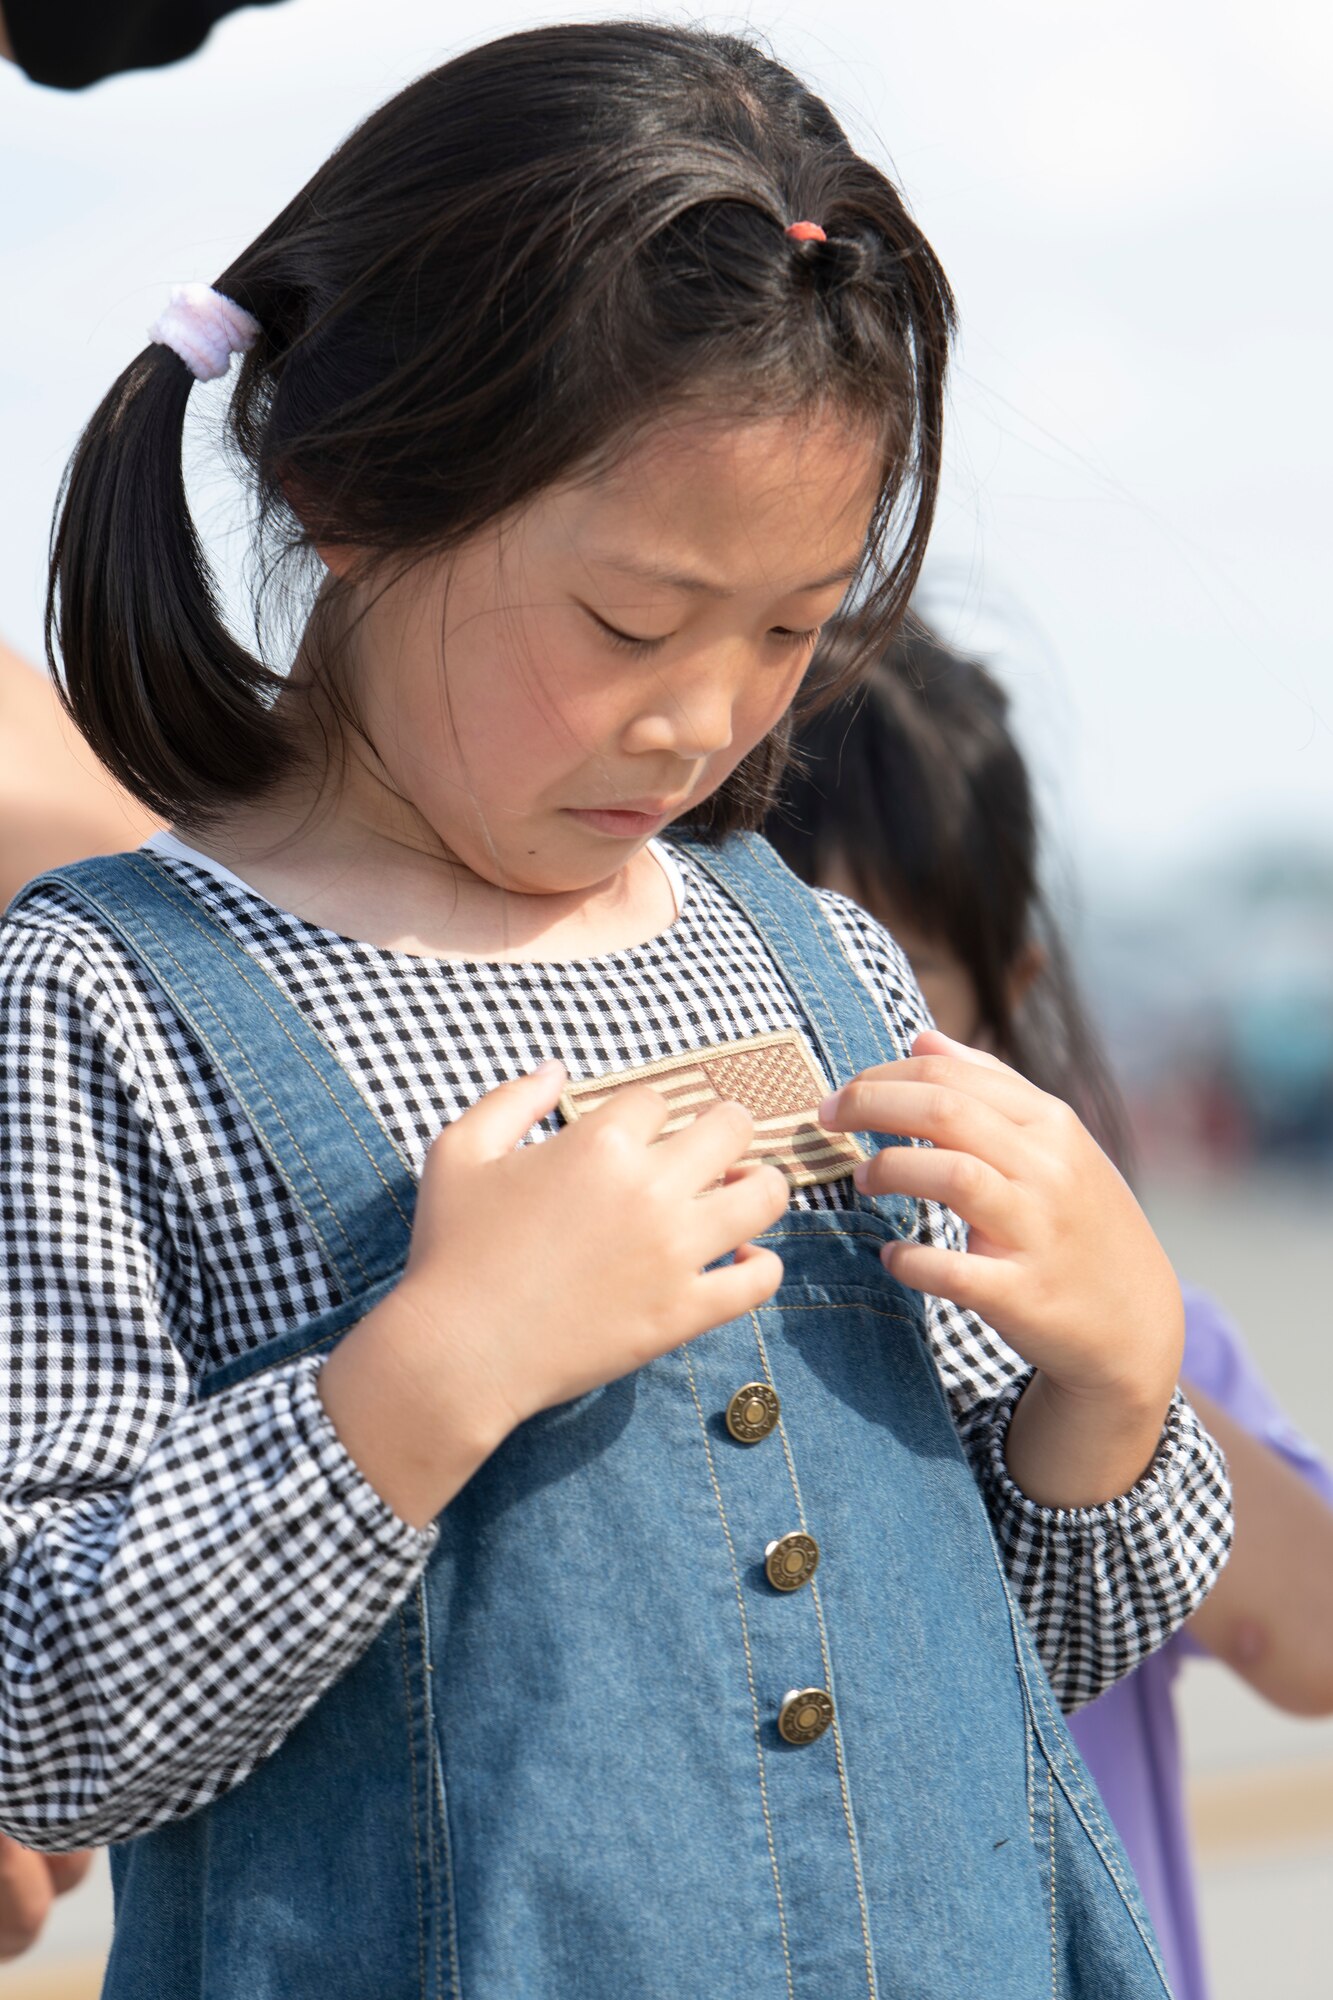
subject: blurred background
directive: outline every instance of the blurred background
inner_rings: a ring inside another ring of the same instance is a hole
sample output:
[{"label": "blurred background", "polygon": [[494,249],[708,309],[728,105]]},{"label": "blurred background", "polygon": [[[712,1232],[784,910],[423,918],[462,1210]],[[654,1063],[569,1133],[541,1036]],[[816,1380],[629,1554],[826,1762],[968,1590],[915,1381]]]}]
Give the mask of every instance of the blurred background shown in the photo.
[{"label": "blurred background", "polygon": [[[688,17],[758,30],[833,101],[859,145],[891,163],[952,278],[963,313],[945,495],[924,596],[944,636],[990,660],[1016,698],[1019,727],[1040,777],[1058,907],[1135,1107],[1151,1211],[1180,1268],[1232,1309],[1285,1404],[1326,1452],[1333,1452],[1333,610],[1328,587],[1328,467],[1333,461],[1333,120],[1333,11],[1288,1],[1076,9],[1042,0],[934,0],[929,8],[823,0],[776,0],[747,14]],[[46,531],[63,463],[80,426],[176,283],[213,277],[373,103],[465,43],[551,16],[474,3],[465,17],[428,0],[294,0],[224,21],[199,56],[174,70],[116,78],[75,96],[39,89],[0,64],[0,638],[39,659]],[[1322,1918],[1333,1883],[1333,1727],[1279,1717],[1216,1666],[1189,1670],[1183,1696],[1216,2000],[1328,1995]],[[109,1902],[103,1878],[61,1905],[38,1952],[0,1971],[5,2000],[95,1994]],[[223,571],[235,581],[236,507],[224,479],[200,475],[196,501]]]}]

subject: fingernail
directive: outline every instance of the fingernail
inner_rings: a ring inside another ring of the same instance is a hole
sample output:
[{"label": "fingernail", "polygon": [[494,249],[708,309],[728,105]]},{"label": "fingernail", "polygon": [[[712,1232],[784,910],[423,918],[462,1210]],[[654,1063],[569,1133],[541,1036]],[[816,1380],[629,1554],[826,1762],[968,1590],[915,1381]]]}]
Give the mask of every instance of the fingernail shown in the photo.
[{"label": "fingernail", "polygon": [[852,1176],[854,1183],[858,1189],[863,1191],[867,1188],[869,1175],[869,1162],[861,1161],[854,1167]]},{"label": "fingernail", "polygon": [[541,1077],[556,1071],[563,1071],[565,1065],[557,1059],[547,1058],[531,1073],[535,1077]]},{"label": "fingernail", "polygon": [[825,1097],[820,1104],[817,1115],[819,1123],[827,1125],[837,1116],[841,1092],[835,1092]]}]

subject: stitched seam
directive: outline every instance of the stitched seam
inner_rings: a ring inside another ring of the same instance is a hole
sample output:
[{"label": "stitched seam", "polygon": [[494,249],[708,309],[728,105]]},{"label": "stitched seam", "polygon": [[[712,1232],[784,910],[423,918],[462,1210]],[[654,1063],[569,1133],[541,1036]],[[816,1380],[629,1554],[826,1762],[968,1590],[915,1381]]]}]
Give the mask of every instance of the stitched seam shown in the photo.
[{"label": "stitched seam", "polygon": [[1056,1858],[1054,1788],[1053,1778],[1048,1766],[1047,1775],[1048,1801],[1050,1829],[1049,1842],[1051,1975],[1051,2000],[1058,2000],[1058,1963],[1056,1921]]},{"label": "stitched seam", "polygon": [[[444,1796],[444,1775],[442,1755],[434,1739],[434,1667],[426,1641],[426,1633],[430,1628],[430,1613],[426,1604],[426,1583],[418,1578],[416,1594],[420,1600],[420,1648],[426,1675],[426,1690],[430,1723],[430,1767],[434,1772],[434,1795],[440,1811],[440,1851],[444,1857],[444,1905],[448,1927],[448,1989],[455,2000],[462,2000],[462,1975],[458,1969],[458,1905],[454,1896],[454,1851],[448,1835],[448,1805]],[[434,1977],[440,1985],[440,1945],[437,1937],[434,1952]]]},{"label": "stitched seam", "polygon": [[[832,1727],[837,1773],[855,1878],[870,2000],[877,2000],[877,1987],[865,1886],[846,1770],[827,1632],[817,1578],[812,1578],[809,1586],[816,1615],[825,1682],[834,1709]],[[801,1530],[808,1534],[809,1530],[785,1422],[779,1414],[778,1430]],[[752,1310],[750,1315],[766,1381],[776,1396],[777,1392],[758,1314]]]},{"label": "stitched seam", "polygon": [[[881,1243],[893,1240],[890,1232],[881,1231],[842,1229],[838,1234],[858,1240],[872,1241]],[[812,1232],[788,1229],[784,1230],[773,1229],[761,1232],[759,1240],[767,1241],[776,1237],[808,1240]]]},{"label": "stitched seam", "polygon": [[448,1929],[451,1973],[450,1989],[455,2000],[461,2000],[461,1976],[457,1926],[455,1889],[453,1876],[451,1843],[448,1831],[447,1807],[438,1752],[435,1759],[437,1799],[440,1813],[445,1860]]},{"label": "stitched seam", "polygon": [[[157,933],[147,919],[143,918],[144,927],[183,978],[194,988],[199,1000],[219,1026],[259,1093],[267,1103],[277,1124],[283,1131],[318,1192],[330,1219],[346,1247],[349,1256],[363,1280],[369,1285],[370,1276],[321,1181],[278,1105],[244,1050],[203,990],[180,962],[165,939]],[[310,1213],[308,1206],[292,1183],[267,1135],[255,1124],[256,1135],[276,1166],[319,1242],[329,1264],[336,1268],[336,1261],[325,1235]],[[186,1019],[224,1074],[225,1068],[220,1052],[209,1032],[188,1008],[182,1008]],[[396,1198],[388,1190],[396,1208]]]},{"label": "stitched seam", "polygon": [[409,1791],[412,1826],[414,1861],[413,1875],[417,1898],[419,1990],[425,1999],[427,1991],[425,1920],[422,1896],[420,1839],[415,1756],[412,1727],[412,1703],[405,1613],[400,1612],[398,1618],[404,1690],[408,1724],[408,1753]]},{"label": "stitched seam", "polygon": [[1029,1843],[1035,1848],[1035,1763],[1034,1750],[1035,1728],[1025,1700],[1024,1705],[1025,1735],[1025,1750]]},{"label": "stitched seam", "polygon": [[[327,1080],[293,1036],[280,1011],[255,981],[253,967],[248,955],[232,946],[227,934],[201,923],[190,909],[176,911],[210,944],[220,952],[292,1046],[294,1052],[312,1073],[338,1110],[404,1222],[410,1226],[409,1219],[398,1203],[392,1185],[385,1177],[372,1153]],[[136,867],[135,871],[158,898],[172,909],[173,903],[156,880]],[[406,1171],[410,1172],[409,1165],[389,1133],[375,1119],[381,1134]],[[367,1112],[373,1119],[374,1115],[367,1104]]]},{"label": "stitched seam", "polygon": [[[1098,1811],[1096,1802],[1083,1782],[1061,1738],[1049,1697],[1048,1685],[1044,1672],[1030,1675],[1021,1641],[1017,1642],[1020,1678],[1031,1707],[1034,1694],[1046,1715],[1061,1762],[1067,1769],[1069,1783],[1061,1776],[1061,1788],[1077,1811],[1082,1804],[1101,1833],[1110,1836],[1107,1824]],[[1009,1602],[1011,1621],[1021,1619],[1023,1615],[1014,1605],[997,1555],[996,1560]],[[1103,1857],[1117,1882],[1122,1882],[1113,1858],[1108,1854]],[[1043,1740],[1041,1747],[1049,1771],[1051,1759]]]},{"label": "stitched seam", "polygon": [[841,1311],[865,1312],[877,1317],[886,1318],[914,1329],[917,1323],[909,1316],[876,1306],[870,1303],[830,1301],[822,1303],[784,1305],[778,1309],[784,1312],[818,1312]]},{"label": "stitched seam", "polygon": [[[1087,1820],[1092,1819],[1098,1831],[1109,1839],[1109,1830],[1094,1805],[1055,1729],[1054,1717],[1044,1687],[1038,1681],[1037,1692],[1052,1726],[1062,1765],[1067,1766],[1069,1782],[1061,1775],[1061,1789],[1086,1830],[1092,1834]],[[1128,1898],[1128,1890],[1126,1880],[1112,1851],[1103,1849],[1094,1836],[1094,1842],[1103,1861],[1116,1884]],[[1047,1754],[1048,1778],[1051,1774],[1050,1758]]]},{"label": "stitched seam", "polygon": [[[1110,1830],[1098,1810],[1060,1738],[1058,1728],[1044,1682],[1038,1679],[1035,1684],[1037,1695],[1050,1723],[1061,1764],[1067,1768],[1068,1783],[1062,1775],[1061,1783],[1062,1789],[1076,1809],[1083,1805],[1101,1833],[1110,1838]],[[1118,1882],[1123,1882],[1114,1858],[1109,1854],[1104,1857],[1110,1871]],[[1051,1761],[1048,1753],[1046,1760],[1049,1767]]]},{"label": "stitched seam", "polygon": [[[1130,1889],[1111,1848],[1101,1843],[1112,1838],[1088,1786],[1084,1783],[1066,1745],[1061,1738],[1051,1704],[1044,1673],[1030,1674],[1017,1621],[1023,1617],[1014,1605],[997,1553],[995,1559],[1009,1604],[1016,1645],[1020,1679],[1028,1709],[1032,1711],[1034,1692],[1046,1714],[1064,1769],[1057,1775],[1061,1790],[1112,1879],[1159,1976],[1165,1994],[1170,1989],[1154,1936],[1141,1921]],[[1040,1745],[1050,1785],[1052,1774],[1050,1753],[1042,1741]]]},{"label": "stitched seam", "polygon": [[709,1475],[729,1556],[739,1616],[752,1711],[761,1805],[772,1871],[789,2000],[796,2000],[783,1894],[770,1810],[764,1765],[760,1717],[753,1662],[739,1569],[722,1493],[717,1476],[704,1413],[690,1356],[683,1350],[682,1358],[705,1450]]}]

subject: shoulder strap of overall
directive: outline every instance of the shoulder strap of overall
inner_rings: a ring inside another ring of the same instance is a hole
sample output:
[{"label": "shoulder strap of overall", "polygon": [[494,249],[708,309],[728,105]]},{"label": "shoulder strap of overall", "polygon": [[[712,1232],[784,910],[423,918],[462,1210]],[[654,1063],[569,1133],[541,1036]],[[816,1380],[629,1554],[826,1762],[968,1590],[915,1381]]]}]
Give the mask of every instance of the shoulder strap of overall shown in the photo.
[{"label": "shoulder strap of overall", "polygon": [[26,886],[11,908],[18,909],[39,885],[49,883],[78,898],[119,940],[159,987],[235,1096],[313,1230],[346,1297],[355,1297],[398,1271],[407,1252],[416,1190],[411,1170],[344,1069],[292,1002],[249,953],[215,921],[179,879],[150,856],[139,852],[90,859],[49,873]]},{"label": "shoulder strap of overall", "polygon": [[673,833],[670,838],[716,881],[758,929],[813,1031],[828,1076],[839,1086],[864,1069],[896,1058],[886,1022],[870,991],[851,966],[816,893],[790,871],[769,844],[756,834],[735,834],[719,845]]},{"label": "shoulder strap of overall", "polygon": [[[871,992],[850,964],[818,896],[790,871],[767,842],[755,834],[734,835],[719,845],[673,834],[673,838],[719,885],[758,929],[811,1029],[827,1075],[839,1087],[865,1069],[898,1059],[887,1023]],[[904,1197],[857,1194],[856,1207],[876,1212],[900,1234],[914,1233],[916,1204]],[[858,1134],[868,1152],[908,1142],[880,1132]]]}]

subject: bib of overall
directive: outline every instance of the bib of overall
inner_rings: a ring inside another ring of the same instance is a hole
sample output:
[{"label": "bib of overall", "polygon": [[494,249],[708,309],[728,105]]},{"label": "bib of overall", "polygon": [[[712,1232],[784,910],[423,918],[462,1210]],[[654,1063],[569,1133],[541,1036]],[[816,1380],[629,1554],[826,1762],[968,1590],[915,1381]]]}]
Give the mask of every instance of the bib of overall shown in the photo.
[{"label": "bib of overall", "polygon": [[[1167,1991],[1140,1898],[1015,1607],[923,1334],[922,1300],[887,1277],[876,1253],[909,1223],[909,1203],[858,1197],[850,1210],[790,1212],[765,1238],[784,1258],[785,1281],[771,1304],[516,1430],[446,1509],[428,1571],[368,1649],[246,1781],[210,1806],[115,1850],[116,1926],[105,2000],[877,2000],[1135,2000]],[[201,1395],[336,1343],[402,1271],[416,1187],[364,1099],[294,1006],[167,869],[131,854],[60,872],[155,977],[239,1099],[322,1245],[345,1302],[213,1373]],[[834,1084],[894,1055],[884,1023],[814,899],[757,838],[692,850],[759,930],[791,990],[794,1011]],[[818,1572],[799,1589],[774,1588],[764,1552],[789,1533],[818,1543]],[[724,1420],[737,1389],[750,1383],[754,1437],[742,1442]],[[789,1691],[811,1691],[795,1712],[796,1743],[777,1728]]]}]

